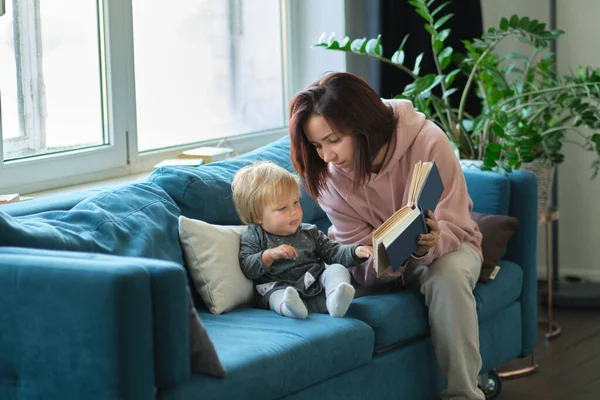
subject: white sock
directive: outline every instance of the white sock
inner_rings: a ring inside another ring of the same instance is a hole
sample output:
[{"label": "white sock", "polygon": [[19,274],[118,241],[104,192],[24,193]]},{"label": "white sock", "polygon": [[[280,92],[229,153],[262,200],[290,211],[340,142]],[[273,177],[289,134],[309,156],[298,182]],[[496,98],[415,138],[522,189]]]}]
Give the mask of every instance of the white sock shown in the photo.
[{"label": "white sock", "polygon": [[308,310],[295,289],[291,287],[288,287],[284,290],[277,290],[270,295],[269,301],[269,305],[272,310],[283,316],[300,319],[305,319],[308,315]]},{"label": "white sock", "polygon": [[355,291],[354,287],[347,283],[341,282],[337,287],[327,294],[326,306],[329,313],[332,317],[343,317],[346,313],[354,297]]}]

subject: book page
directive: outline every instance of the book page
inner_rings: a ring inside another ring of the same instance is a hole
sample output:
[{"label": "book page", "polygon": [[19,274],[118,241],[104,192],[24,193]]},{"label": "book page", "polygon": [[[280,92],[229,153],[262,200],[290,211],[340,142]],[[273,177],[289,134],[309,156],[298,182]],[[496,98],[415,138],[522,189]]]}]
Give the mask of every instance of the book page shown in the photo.
[{"label": "book page", "polygon": [[386,273],[386,272],[391,271],[391,267],[382,242],[377,245],[373,245],[374,251],[374,258],[373,267],[376,272],[376,276],[379,277]]},{"label": "book page", "polygon": [[424,162],[421,166],[420,172],[417,185],[415,185],[416,187],[413,200],[415,205],[419,202],[420,196],[433,164],[430,162]]},{"label": "book page", "polygon": [[403,207],[397,211],[389,218],[378,228],[372,234],[373,238],[373,242],[377,241],[378,242],[382,241],[389,232],[389,231],[398,221],[402,220],[403,217],[409,213],[411,209],[408,207]]},{"label": "book page", "polygon": [[394,226],[390,228],[385,236],[381,241],[386,248],[391,245],[391,244],[401,233],[405,231],[408,226],[416,219],[420,217],[421,213],[420,209],[417,208],[413,209],[409,209],[410,211],[399,221]]},{"label": "book page", "polygon": [[415,195],[416,187],[418,183],[418,178],[420,175],[421,165],[421,161],[419,161],[414,167],[411,181],[409,189],[408,202],[408,206],[412,208],[415,204],[416,203],[415,199]]},{"label": "book page", "polygon": [[420,216],[420,209],[416,207],[432,167],[434,163],[420,161],[415,164],[409,188],[408,204],[397,211],[391,216],[380,226],[372,233],[372,242],[375,254],[373,266],[379,277],[387,270],[391,270],[385,247],[390,245],[414,220]]}]

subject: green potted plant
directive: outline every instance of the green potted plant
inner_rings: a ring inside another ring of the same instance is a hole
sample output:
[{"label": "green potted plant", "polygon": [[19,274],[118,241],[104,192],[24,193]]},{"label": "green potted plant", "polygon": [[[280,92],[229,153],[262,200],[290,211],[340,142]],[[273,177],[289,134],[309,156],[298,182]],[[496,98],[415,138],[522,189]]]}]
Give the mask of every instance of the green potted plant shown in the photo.
[{"label": "green potted plant", "polygon": [[[407,37],[389,58],[385,57],[379,34],[376,38],[340,39],[323,34],[315,46],[370,57],[392,65],[414,79],[396,98],[407,98],[446,132],[461,160],[476,160],[482,170],[511,171],[521,168],[534,170],[540,179],[542,192],[550,190],[554,167],[563,161],[562,145],[571,141],[597,156],[592,165],[592,178],[596,177],[600,168],[600,68],[581,67],[574,73],[560,77],[555,70],[554,54],[547,51],[550,42],[565,32],[558,30],[546,30],[545,25],[536,20],[514,15],[509,19],[502,18],[498,27],[491,27],[479,38],[464,42],[464,49],[458,50],[443,44],[452,32],[443,26],[454,14],[442,14],[449,1],[433,7],[434,0],[411,0],[410,4],[425,21],[424,29],[430,34],[432,51],[437,73],[422,74],[420,67],[424,52],[408,63],[403,50]],[[500,55],[495,51],[497,44],[509,38],[513,38],[529,45],[531,53]],[[465,110],[466,99],[471,90],[475,90],[481,101],[480,115],[469,115]],[[466,74],[467,81],[464,87],[455,87],[454,82],[457,74]],[[548,206],[548,194],[540,193],[540,211]],[[453,104],[450,94],[460,93],[458,104]],[[459,67],[451,69],[453,59]],[[550,185],[543,184],[549,178]]]}]

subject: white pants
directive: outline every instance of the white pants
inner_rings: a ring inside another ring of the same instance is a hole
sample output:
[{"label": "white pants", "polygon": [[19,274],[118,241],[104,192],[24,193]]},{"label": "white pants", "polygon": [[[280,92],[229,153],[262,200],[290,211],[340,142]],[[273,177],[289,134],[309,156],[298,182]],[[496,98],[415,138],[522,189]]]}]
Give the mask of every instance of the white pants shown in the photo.
[{"label": "white pants", "polygon": [[430,266],[419,266],[405,273],[406,284],[410,286],[416,285],[424,296],[429,312],[429,321],[433,345],[438,362],[447,381],[447,389],[441,393],[443,399],[453,399],[484,400],[485,396],[477,387],[477,380],[482,364],[479,348],[479,333],[476,306],[473,290],[478,280],[482,261],[478,253],[470,245],[463,244],[459,249],[438,258]]},{"label": "white pants", "polygon": [[[308,309],[309,313],[327,313],[326,303],[326,299],[333,290],[336,289],[339,284],[344,282],[350,284],[351,282],[351,275],[347,268],[340,264],[332,264],[330,265],[326,265],[326,268],[320,276],[319,281],[323,288],[323,292],[317,296],[303,301]],[[269,306],[271,310],[278,310],[283,300],[283,294],[285,290],[281,289],[276,291],[270,295]]]},{"label": "white pants", "polygon": [[351,277],[350,273],[347,268],[340,264],[332,264],[330,265],[326,265],[326,269],[323,272],[320,277],[320,282],[325,292],[325,297],[328,297],[330,292],[337,288],[340,283],[351,283]]}]

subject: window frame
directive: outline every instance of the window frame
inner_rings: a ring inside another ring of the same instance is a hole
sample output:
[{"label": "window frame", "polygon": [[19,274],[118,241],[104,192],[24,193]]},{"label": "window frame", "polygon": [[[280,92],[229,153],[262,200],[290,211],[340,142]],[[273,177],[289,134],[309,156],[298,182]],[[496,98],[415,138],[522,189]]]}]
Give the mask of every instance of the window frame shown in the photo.
[{"label": "window frame", "polygon": [[[94,181],[126,176],[143,172],[150,172],[155,164],[166,158],[173,158],[183,150],[203,145],[215,145],[224,138],[239,153],[244,153],[286,135],[289,104],[292,95],[327,70],[345,70],[345,55],[323,52],[309,48],[323,30],[335,29],[339,32],[344,32],[344,0],[337,0],[323,3],[319,0],[280,0],[282,39],[284,125],[280,128],[216,139],[202,140],[195,143],[138,154],[136,118],[132,6],[131,0],[98,0],[103,4],[106,71],[101,71],[103,76],[107,108],[104,113],[105,133],[109,144],[65,153],[52,154],[6,162],[0,156],[0,193],[29,193]],[[0,155],[3,155],[3,142],[0,135]],[[309,52],[315,52],[313,57],[305,57]]]}]

